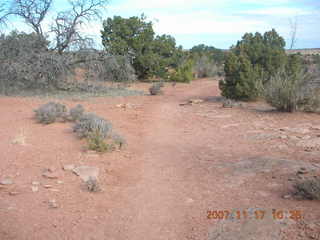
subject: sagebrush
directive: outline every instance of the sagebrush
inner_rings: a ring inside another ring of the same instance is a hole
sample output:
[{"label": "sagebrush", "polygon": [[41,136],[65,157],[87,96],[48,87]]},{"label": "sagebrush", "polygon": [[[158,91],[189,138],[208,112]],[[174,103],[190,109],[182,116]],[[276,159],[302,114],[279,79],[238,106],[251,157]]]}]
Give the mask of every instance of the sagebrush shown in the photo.
[{"label": "sagebrush", "polygon": [[43,105],[38,108],[39,109],[34,110],[35,114],[35,117],[40,123],[47,124],[53,123],[58,120],[65,120],[65,119],[67,115],[67,108],[65,105],[58,103],[53,102],[49,102],[49,103]]},{"label": "sagebrush", "polygon": [[105,138],[111,134],[112,128],[112,124],[108,121],[92,113],[87,113],[82,116],[76,123],[73,128],[73,131],[77,133],[80,138],[83,138],[90,137],[91,134],[98,134],[99,136],[100,137]]}]

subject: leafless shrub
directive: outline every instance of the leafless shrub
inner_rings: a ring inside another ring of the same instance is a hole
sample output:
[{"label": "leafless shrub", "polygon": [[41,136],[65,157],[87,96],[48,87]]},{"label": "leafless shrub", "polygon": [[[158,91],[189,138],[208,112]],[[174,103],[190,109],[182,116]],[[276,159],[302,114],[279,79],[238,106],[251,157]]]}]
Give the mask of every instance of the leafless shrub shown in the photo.
[{"label": "leafless shrub", "polygon": [[313,178],[315,179],[310,179],[304,180],[297,182],[294,186],[296,191],[295,194],[296,195],[305,199],[314,200],[320,200],[320,178]]},{"label": "leafless shrub", "polygon": [[67,11],[59,12],[56,17],[54,22],[51,27],[51,32],[54,33],[56,45],[54,49],[58,51],[60,54],[69,48],[75,45],[87,45],[88,41],[91,41],[88,38],[81,36],[79,29],[81,25],[101,17],[101,12],[108,2],[107,0],[72,0],[68,2],[71,4],[71,9]]},{"label": "leafless shrub", "polygon": [[[48,49],[48,40],[38,37],[35,33],[31,34],[13,32],[8,36],[0,35],[0,93],[8,95],[18,93],[22,90],[39,90],[43,92],[62,91],[67,91],[101,93],[111,90],[96,80],[107,81],[131,81],[135,80],[134,70],[124,57],[118,57],[107,55],[106,53],[92,50],[90,51],[82,51],[67,53],[61,55],[54,51]],[[75,70],[81,68],[86,72],[84,79],[79,82],[76,78]]]},{"label": "leafless shrub", "polygon": [[221,66],[219,67],[217,63],[215,61],[211,60],[210,60],[208,56],[207,56],[204,55],[198,58],[197,58],[194,64],[193,71],[196,75],[199,78],[210,77],[214,77],[219,75],[219,72],[223,71]]},{"label": "leafless shrub", "polygon": [[44,34],[43,30],[42,25],[41,25],[47,14],[52,4],[52,0],[13,0],[12,9],[12,13],[24,19],[25,23],[31,27],[37,35],[40,38],[44,38]]},{"label": "leafless shrub", "polygon": [[54,122],[59,119],[62,120],[64,120],[65,115],[66,117],[67,110],[66,106],[62,104],[53,102],[50,102],[41,106],[37,109],[35,111],[35,116],[38,121],[39,122],[45,124],[49,124]]}]

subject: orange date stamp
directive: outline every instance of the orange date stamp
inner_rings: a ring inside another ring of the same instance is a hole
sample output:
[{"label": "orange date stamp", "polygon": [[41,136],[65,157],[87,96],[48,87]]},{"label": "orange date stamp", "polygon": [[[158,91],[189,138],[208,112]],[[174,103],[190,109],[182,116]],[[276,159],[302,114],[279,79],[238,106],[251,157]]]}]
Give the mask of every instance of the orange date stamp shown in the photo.
[{"label": "orange date stamp", "polygon": [[243,219],[249,219],[247,218],[258,220],[263,220],[267,214],[271,215],[272,219],[276,220],[280,220],[289,219],[297,221],[303,219],[303,215],[301,210],[280,210],[274,209],[270,210],[257,209],[253,210],[231,210],[233,211],[227,210],[208,210],[207,213],[207,219],[223,220],[238,219],[238,220]]}]

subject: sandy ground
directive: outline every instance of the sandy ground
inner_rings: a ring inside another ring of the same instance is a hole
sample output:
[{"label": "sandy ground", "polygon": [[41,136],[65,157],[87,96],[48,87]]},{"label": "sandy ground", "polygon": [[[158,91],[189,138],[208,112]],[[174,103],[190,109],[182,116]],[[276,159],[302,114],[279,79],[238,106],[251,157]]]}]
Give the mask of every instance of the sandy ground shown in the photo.
[{"label": "sandy ground", "polygon": [[[1,155],[0,178],[12,179],[14,184],[0,186],[0,239],[35,240],[47,239],[84,240],[161,240],[266,239],[320,239],[320,201],[299,200],[282,197],[291,193],[293,181],[298,177],[297,172],[302,166],[307,175],[319,175],[320,167],[319,148],[305,148],[303,142],[320,137],[319,115],[298,113],[292,114],[272,112],[264,103],[252,103],[234,108],[222,108],[217,81],[209,79],[195,81],[191,84],[166,85],[163,96],[146,96],[110,98],[99,98],[82,101],[62,100],[69,108],[81,103],[89,112],[93,112],[111,121],[115,129],[126,138],[128,145],[124,150],[101,155],[85,150],[85,143],[77,138],[71,129],[72,123],[56,123],[44,126],[33,120],[33,109],[49,100],[33,98],[0,98],[1,113],[0,122],[0,151]],[[71,172],[62,170],[65,164],[85,165],[98,167],[101,192],[91,193],[85,189],[80,178]],[[206,218],[215,211],[238,213],[222,220]],[[42,171],[49,168],[58,176],[54,179],[43,178]],[[203,99],[203,103],[191,105],[179,105],[192,98]],[[274,219],[272,211],[284,211],[284,219]],[[291,219],[292,211],[303,215],[301,220]],[[32,182],[39,182],[38,191],[32,192]],[[117,104],[131,103],[130,107],[121,109]],[[54,199],[57,207],[53,209],[50,203]],[[265,213],[262,218],[257,211]]]}]

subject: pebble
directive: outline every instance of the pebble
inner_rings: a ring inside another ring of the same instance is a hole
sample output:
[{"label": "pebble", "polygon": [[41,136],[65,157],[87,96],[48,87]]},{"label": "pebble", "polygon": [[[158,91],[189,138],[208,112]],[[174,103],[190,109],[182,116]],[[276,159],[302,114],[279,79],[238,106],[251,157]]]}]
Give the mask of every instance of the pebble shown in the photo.
[{"label": "pebble", "polygon": [[33,192],[38,192],[39,189],[38,186],[33,186],[31,187],[32,191]]},{"label": "pebble", "polygon": [[282,196],[283,199],[290,199],[292,196],[289,194]]},{"label": "pebble", "polygon": [[58,208],[58,205],[55,199],[51,199],[53,200],[49,200],[49,207],[51,208],[55,208],[53,209]]}]

